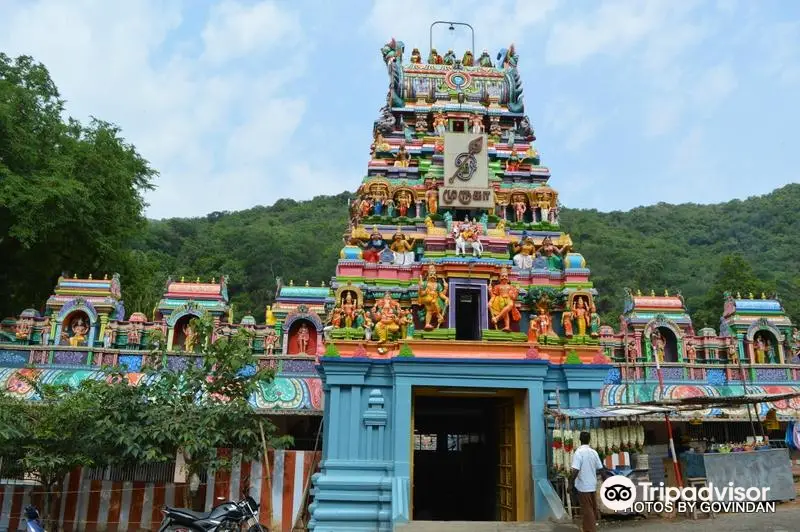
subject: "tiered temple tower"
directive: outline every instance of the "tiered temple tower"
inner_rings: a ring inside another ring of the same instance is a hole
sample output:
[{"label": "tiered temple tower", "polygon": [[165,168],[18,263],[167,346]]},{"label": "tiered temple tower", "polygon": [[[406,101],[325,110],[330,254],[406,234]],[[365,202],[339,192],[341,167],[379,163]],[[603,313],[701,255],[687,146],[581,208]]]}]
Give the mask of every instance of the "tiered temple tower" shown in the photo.
[{"label": "tiered temple tower", "polygon": [[[403,43],[393,39],[380,50],[390,78],[387,101],[374,125],[367,174],[350,205],[350,223],[325,308],[325,348],[320,367],[325,392],[323,461],[315,482],[311,526],[316,530],[391,530],[394,523],[422,519],[525,521],[545,518],[550,514],[544,498],[547,471],[543,430],[545,397],[561,390],[561,406],[596,406],[609,361],[601,352],[594,292],[584,258],[573,251],[570,236],[560,231],[558,193],[549,186],[550,170],[541,164],[533,129],[524,109],[517,57],[513,45],[494,56],[430,52],[427,62],[416,48],[406,56]],[[465,459],[473,448],[471,479],[461,479],[441,464]],[[442,489],[453,495],[453,502],[442,499]],[[463,454],[446,454],[465,445]]]}]

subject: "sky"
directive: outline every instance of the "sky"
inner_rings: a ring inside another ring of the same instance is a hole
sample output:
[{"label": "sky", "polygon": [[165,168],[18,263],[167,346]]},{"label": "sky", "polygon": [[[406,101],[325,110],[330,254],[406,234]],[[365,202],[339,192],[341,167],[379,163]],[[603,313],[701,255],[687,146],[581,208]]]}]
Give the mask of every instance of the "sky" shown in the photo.
[{"label": "sky", "polygon": [[[356,189],[366,172],[372,127],[387,94],[388,77],[378,49],[393,37],[405,42],[407,55],[416,46],[427,58],[431,23],[439,19],[466,22],[474,26],[476,55],[485,49],[493,55],[513,42],[518,52],[526,110],[535,130],[542,163],[552,170],[551,184],[567,207],[621,210],[657,203],[712,203],[762,194],[799,179],[792,144],[800,117],[800,2],[777,0],[521,0],[355,1],[295,0],[0,0],[0,50],[11,56],[29,54],[47,66],[67,103],[67,113],[83,121],[93,116],[115,123],[160,174],[147,198],[149,218],[183,217],[270,204],[283,197],[299,200]],[[470,33],[436,26],[432,44],[441,51],[452,47],[459,57],[469,45]]]}]

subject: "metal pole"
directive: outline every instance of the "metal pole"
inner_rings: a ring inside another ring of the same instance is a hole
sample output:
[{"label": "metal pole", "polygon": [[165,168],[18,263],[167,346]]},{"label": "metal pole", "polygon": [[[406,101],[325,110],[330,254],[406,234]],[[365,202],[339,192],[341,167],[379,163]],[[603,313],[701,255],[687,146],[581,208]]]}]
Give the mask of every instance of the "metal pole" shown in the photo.
[{"label": "metal pole", "polygon": [[[671,423],[668,412],[665,412],[664,416],[668,433],[669,441],[669,445],[672,457],[675,476],[679,488],[683,488],[683,483],[674,442],[674,440]],[[660,390],[660,398],[663,402],[665,394],[663,375],[661,366],[658,357],[657,348],[653,350],[652,333],[651,334],[651,353],[653,353],[656,364],[658,378]]]},{"label": "metal pole", "polygon": [[440,24],[446,24],[452,26],[463,26],[467,27],[471,30],[472,38],[472,46],[471,51],[474,57],[475,54],[474,33],[474,28],[470,24],[459,22],[436,21],[430,25],[430,32],[429,51],[433,49],[432,38],[432,31],[434,26]]}]

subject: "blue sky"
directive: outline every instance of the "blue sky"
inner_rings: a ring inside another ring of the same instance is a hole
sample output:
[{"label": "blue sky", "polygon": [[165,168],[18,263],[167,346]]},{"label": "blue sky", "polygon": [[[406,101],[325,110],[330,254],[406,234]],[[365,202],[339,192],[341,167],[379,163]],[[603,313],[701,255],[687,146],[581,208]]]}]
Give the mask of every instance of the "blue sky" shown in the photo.
[{"label": "blue sky", "polygon": [[[536,131],[538,148],[565,205],[608,211],[656,203],[715,202],[761,194],[798,179],[794,151],[800,114],[800,3],[787,1],[687,0],[526,0],[491,2],[477,0],[391,1],[121,0],[115,3],[102,0],[0,0],[1,50],[11,55],[30,54],[48,66],[73,116],[85,120],[90,114],[116,123],[160,173],[157,190],[148,195],[150,217],[189,216],[270,204],[282,196],[300,200],[356,188],[365,172],[372,124],[386,96],[387,76],[378,48],[393,36],[427,55],[430,22],[441,19],[469,22],[476,28],[476,53],[488,48],[491,54],[513,42],[518,50],[527,110]],[[466,33],[434,32],[434,46],[461,54],[467,45]]]}]

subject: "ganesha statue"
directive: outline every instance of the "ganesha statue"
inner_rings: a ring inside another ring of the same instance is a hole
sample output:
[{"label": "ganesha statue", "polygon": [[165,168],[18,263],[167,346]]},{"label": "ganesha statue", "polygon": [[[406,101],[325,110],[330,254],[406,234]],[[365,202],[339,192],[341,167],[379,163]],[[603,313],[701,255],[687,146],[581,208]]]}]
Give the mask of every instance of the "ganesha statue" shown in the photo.
[{"label": "ganesha statue", "polygon": [[[420,276],[418,291],[418,301],[425,311],[425,319],[424,330],[429,331],[441,325],[445,320],[444,315],[450,300],[446,294],[448,287],[447,282],[443,279],[439,280],[436,270],[435,265],[430,265],[426,277]],[[431,323],[436,319],[436,327]]]},{"label": "ganesha statue", "polygon": [[373,328],[379,343],[385,343],[394,335],[400,331],[401,325],[402,311],[398,302],[393,299],[391,293],[387,291],[382,299],[378,300],[373,307],[372,312],[374,318],[375,324]]}]

